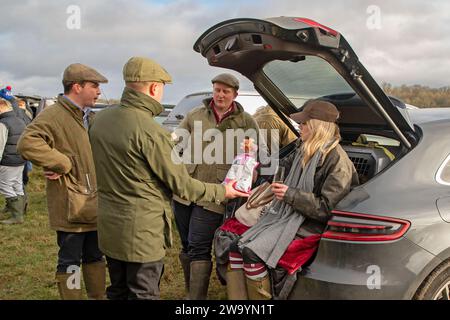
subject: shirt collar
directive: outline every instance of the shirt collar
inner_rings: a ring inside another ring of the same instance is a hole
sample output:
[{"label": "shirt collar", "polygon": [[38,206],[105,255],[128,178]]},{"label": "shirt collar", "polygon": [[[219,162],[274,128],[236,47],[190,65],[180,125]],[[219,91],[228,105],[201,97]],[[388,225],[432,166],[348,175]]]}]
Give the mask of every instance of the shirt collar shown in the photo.
[{"label": "shirt collar", "polygon": [[68,97],[65,95],[63,95],[63,99],[64,98],[67,100],[82,111],[83,111],[84,114],[89,114],[89,113],[91,110],[92,109],[88,107],[84,108],[81,107]]},{"label": "shirt collar", "polygon": [[215,117],[216,123],[219,124],[226,118],[233,113],[236,107],[234,100],[230,106],[223,115],[221,119],[220,116],[217,111],[214,101],[215,100],[211,100],[210,105],[211,108]]}]

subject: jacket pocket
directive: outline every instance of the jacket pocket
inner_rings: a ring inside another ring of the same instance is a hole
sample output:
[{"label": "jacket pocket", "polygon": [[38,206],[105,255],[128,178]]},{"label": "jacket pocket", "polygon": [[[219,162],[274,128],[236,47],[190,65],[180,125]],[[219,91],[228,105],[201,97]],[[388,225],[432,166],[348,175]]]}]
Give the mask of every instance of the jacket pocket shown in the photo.
[{"label": "jacket pocket", "polygon": [[73,182],[70,175],[64,175],[67,189],[68,199],[68,221],[72,223],[80,223],[91,224],[96,222],[97,214],[97,191]]}]

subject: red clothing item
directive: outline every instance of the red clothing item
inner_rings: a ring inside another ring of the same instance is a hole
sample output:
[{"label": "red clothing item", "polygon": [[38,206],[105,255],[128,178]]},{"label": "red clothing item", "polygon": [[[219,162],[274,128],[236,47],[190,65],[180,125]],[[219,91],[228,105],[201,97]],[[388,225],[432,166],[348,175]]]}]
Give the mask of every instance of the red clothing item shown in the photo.
[{"label": "red clothing item", "polygon": [[311,258],[318,248],[321,237],[321,235],[314,235],[301,239],[294,239],[289,245],[287,249],[283,255],[278,262],[278,266],[279,266],[287,270],[290,275],[294,273]]},{"label": "red clothing item", "polygon": [[251,227],[249,227],[241,223],[235,218],[234,217],[230,219],[228,219],[224,222],[222,226],[220,226],[220,230],[226,231],[234,233],[238,235],[241,235]]},{"label": "red clothing item", "polygon": [[[283,255],[278,262],[278,266],[279,266],[286,270],[289,274],[293,274],[311,258],[318,248],[321,237],[322,235],[319,234],[300,239],[295,239],[291,242]],[[241,235],[251,227],[243,225],[236,218],[232,218],[225,221],[220,230],[226,231]]]},{"label": "red clothing item", "polygon": [[215,100],[211,100],[210,105],[215,117],[216,123],[219,124],[227,117],[234,112],[235,108],[236,108],[235,104],[234,100],[231,105],[228,109],[223,115],[221,119],[220,116],[217,111],[214,101]]}]

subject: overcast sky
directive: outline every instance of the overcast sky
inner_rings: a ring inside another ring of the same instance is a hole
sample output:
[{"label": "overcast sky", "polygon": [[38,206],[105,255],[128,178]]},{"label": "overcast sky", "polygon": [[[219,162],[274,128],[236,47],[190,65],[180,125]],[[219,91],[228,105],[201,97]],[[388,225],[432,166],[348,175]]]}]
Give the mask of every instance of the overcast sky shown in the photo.
[{"label": "overcast sky", "polygon": [[[284,0],[238,1],[174,0],[20,0],[12,1],[0,0],[1,8],[0,31],[0,86],[11,85],[14,93],[36,94],[47,96],[54,96],[62,91],[61,79],[63,70],[71,63],[78,62],[93,66],[111,81],[103,87],[104,98],[119,98],[123,88],[121,73],[124,63],[132,56],[146,56],[154,59],[164,66],[173,77],[175,83],[166,87],[163,102],[176,103],[186,94],[211,88],[210,79],[225,69],[211,68],[201,55],[193,51],[192,47],[196,39],[209,27],[224,20],[240,17],[263,18],[281,16],[307,17],[335,29],[344,35],[368,70],[378,82],[389,82],[395,85],[408,84],[418,84],[439,87],[450,85],[450,0],[389,0],[373,0],[369,1],[353,0],[322,1]],[[68,11],[69,6],[75,6],[80,9],[80,29],[76,27],[75,11]],[[244,89],[251,89],[251,84],[241,77]]]}]

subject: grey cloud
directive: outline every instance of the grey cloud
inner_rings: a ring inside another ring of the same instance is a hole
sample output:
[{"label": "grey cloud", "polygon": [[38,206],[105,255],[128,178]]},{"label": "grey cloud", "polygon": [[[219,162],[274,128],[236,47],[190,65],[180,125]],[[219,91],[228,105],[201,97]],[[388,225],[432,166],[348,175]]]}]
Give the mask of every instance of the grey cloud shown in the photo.
[{"label": "grey cloud", "polygon": [[[212,25],[226,19],[240,17],[301,16],[314,19],[339,31],[344,34],[370,72],[379,80],[395,83],[417,83],[434,86],[448,85],[450,34],[450,5],[445,1],[359,1],[353,0],[327,1],[317,0],[313,2],[294,0],[265,1],[209,3],[192,0],[153,4],[149,1],[101,0],[91,1],[83,0],[43,1],[29,0],[2,4],[2,12],[9,12],[0,19],[0,50],[1,54],[0,85],[11,84],[20,91],[51,96],[61,91],[61,75],[66,65],[75,62],[86,63],[96,68],[111,80],[102,88],[108,98],[119,98],[122,89],[121,68],[128,58],[134,55],[150,56],[164,65],[174,78],[174,84],[167,87],[164,100],[174,103],[190,92],[210,88],[210,79],[216,74],[225,70],[208,67],[205,59],[193,51],[192,46],[197,37]],[[365,24],[369,15],[366,11],[369,5],[377,5],[381,8],[382,30],[368,30]],[[81,30],[66,29],[67,7],[74,4],[81,6]],[[251,89],[251,84],[240,76],[244,89]]]}]

